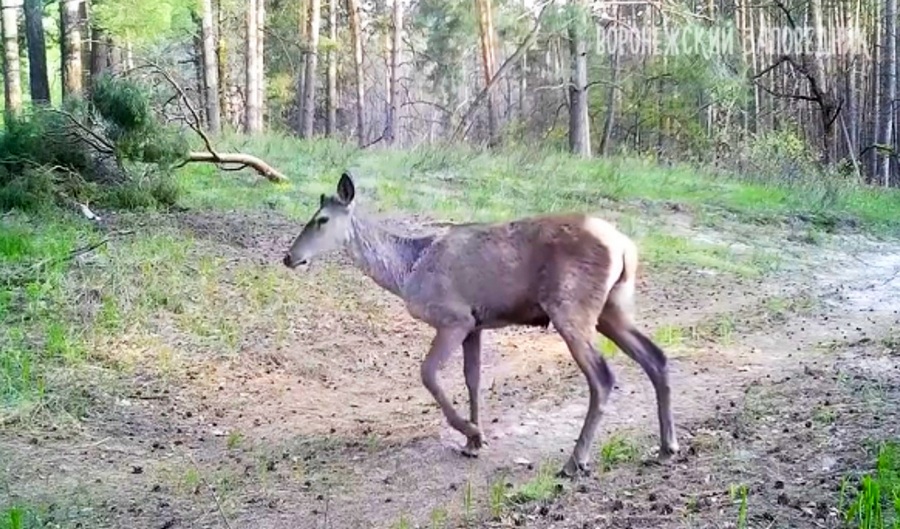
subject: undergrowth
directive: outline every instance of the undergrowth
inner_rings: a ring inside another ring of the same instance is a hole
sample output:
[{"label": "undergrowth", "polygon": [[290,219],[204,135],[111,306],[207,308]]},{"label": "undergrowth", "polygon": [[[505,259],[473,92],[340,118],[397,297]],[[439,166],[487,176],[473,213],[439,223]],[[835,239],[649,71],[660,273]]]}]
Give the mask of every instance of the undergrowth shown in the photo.
[{"label": "undergrowth", "polygon": [[321,193],[331,193],[342,170],[352,172],[368,208],[385,211],[404,209],[460,221],[495,220],[542,212],[577,210],[617,217],[625,210],[645,215],[648,204],[678,204],[692,210],[739,216],[751,222],[770,223],[797,215],[827,232],[843,225],[858,225],[875,232],[892,232],[900,228],[900,220],[892,212],[900,208],[900,192],[859,186],[844,180],[811,178],[778,180],[755,178],[751,175],[722,175],[685,165],[661,166],[650,161],[617,157],[580,160],[562,152],[545,149],[513,149],[491,154],[464,147],[447,148],[423,147],[405,151],[364,150],[333,140],[301,141],[285,136],[271,134],[258,137],[226,136],[218,140],[223,149],[257,153],[290,177],[291,183],[276,186],[249,172],[222,174],[208,166],[188,166],[181,171],[180,183],[185,187],[187,205],[212,209],[276,209],[304,221]]},{"label": "undergrowth", "polygon": [[845,478],[841,490],[841,509],[846,527],[854,529],[900,529],[900,444],[892,441],[879,445],[874,471],[865,473],[856,480]]}]

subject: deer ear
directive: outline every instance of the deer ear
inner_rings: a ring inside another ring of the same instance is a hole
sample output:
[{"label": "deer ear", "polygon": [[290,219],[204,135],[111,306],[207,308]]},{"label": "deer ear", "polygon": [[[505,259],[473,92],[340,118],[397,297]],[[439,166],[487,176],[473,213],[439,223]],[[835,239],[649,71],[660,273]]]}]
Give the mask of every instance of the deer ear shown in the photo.
[{"label": "deer ear", "polygon": [[345,171],[341,176],[337,186],[337,197],[345,204],[349,204],[353,201],[355,194],[355,186],[349,174]]}]

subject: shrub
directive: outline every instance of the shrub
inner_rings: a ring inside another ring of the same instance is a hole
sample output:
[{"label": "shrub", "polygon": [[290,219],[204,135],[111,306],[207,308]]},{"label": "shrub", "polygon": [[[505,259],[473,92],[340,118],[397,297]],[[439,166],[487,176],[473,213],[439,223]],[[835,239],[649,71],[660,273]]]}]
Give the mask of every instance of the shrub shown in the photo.
[{"label": "shrub", "polygon": [[61,110],[36,107],[29,112],[11,120],[0,137],[0,208],[31,210],[51,204],[61,196],[98,202],[124,208],[170,207],[178,200],[180,190],[171,177],[171,168],[188,154],[188,141],[180,130],[160,123],[154,115],[149,94],[134,81],[104,76],[94,82],[89,100],[68,102]]}]

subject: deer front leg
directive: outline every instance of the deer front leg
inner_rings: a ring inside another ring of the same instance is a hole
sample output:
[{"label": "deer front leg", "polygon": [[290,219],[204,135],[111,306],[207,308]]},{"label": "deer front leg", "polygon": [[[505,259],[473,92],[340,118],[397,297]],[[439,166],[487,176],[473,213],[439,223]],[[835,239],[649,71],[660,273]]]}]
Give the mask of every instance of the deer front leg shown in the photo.
[{"label": "deer front leg", "polygon": [[469,333],[463,342],[464,366],[465,381],[468,389],[470,409],[470,421],[479,431],[478,435],[468,437],[467,444],[461,453],[471,457],[477,457],[479,451],[486,443],[480,431],[481,427],[479,414],[480,402],[481,352],[481,330],[476,330]]},{"label": "deer front leg", "polygon": [[470,439],[481,436],[480,429],[473,423],[464,419],[453,407],[451,402],[437,382],[437,373],[451,352],[458,349],[469,333],[469,329],[465,328],[453,327],[455,328],[440,328],[432,342],[430,349],[421,366],[421,378],[423,383],[440,407],[449,425]]}]

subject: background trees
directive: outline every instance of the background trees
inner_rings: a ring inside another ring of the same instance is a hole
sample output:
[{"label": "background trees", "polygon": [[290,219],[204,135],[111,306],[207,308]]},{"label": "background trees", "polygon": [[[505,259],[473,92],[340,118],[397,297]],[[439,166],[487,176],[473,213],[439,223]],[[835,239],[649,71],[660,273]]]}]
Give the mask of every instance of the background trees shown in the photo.
[{"label": "background trees", "polygon": [[[401,147],[455,141],[487,146],[525,144],[559,145],[581,155],[627,153],[726,166],[750,173],[788,175],[795,171],[828,170],[881,185],[898,185],[896,88],[897,63],[897,0],[763,0],[680,0],[636,2],[560,0],[550,3],[521,0],[396,0],[362,3],[355,0],[54,0],[3,0],[6,108],[14,113],[21,105],[21,77],[27,72],[30,88],[24,102],[47,102],[54,87],[53,99],[81,97],[103,70],[124,74],[150,62],[163,65],[180,81],[192,103],[202,110],[204,126],[214,134],[224,128],[253,134],[269,129],[289,131],[301,137],[332,136],[365,145]],[[699,39],[693,49],[682,42],[681,54],[643,53],[608,47],[610,33],[650,27]],[[780,52],[771,37],[780,28],[809,29],[809,51]],[[717,31],[734,36],[733,47],[714,50],[707,39]]]}]

